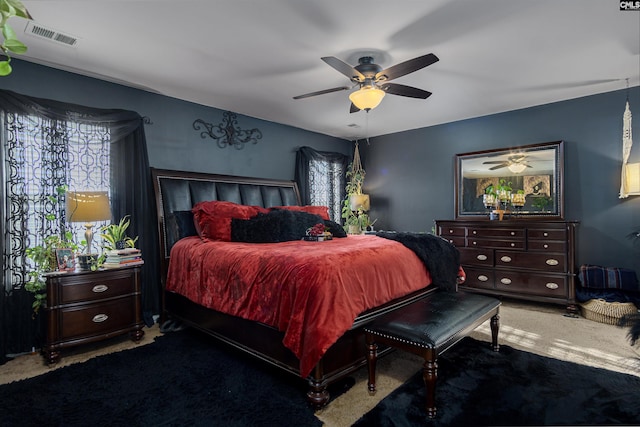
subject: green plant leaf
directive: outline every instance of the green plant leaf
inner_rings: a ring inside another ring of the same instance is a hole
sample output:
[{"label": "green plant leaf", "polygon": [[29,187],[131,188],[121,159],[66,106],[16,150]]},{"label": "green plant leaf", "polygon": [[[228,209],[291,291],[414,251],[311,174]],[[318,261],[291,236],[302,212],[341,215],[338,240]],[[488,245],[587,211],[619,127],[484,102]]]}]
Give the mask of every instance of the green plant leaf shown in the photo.
[{"label": "green plant leaf", "polygon": [[29,12],[20,0],[2,0],[2,2],[12,9],[14,15],[20,17],[27,19],[33,19]]},{"label": "green plant leaf", "polygon": [[12,67],[10,65],[8,60],[6,61],[0,61],[0,76],[5,76],[9,75],[12,71]]}]

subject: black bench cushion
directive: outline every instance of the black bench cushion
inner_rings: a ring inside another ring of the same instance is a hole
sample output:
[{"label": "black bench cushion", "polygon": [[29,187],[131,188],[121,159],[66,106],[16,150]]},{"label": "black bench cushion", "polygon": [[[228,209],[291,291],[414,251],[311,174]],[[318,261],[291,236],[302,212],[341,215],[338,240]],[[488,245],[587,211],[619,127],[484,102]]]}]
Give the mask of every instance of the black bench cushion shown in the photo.
[{"label": "black bench cushion", "polygon": [[495,298],[482,295],[460,292],[453,293],[441,291],[437,291],[422,299],[378,318],[364,328],[366,332],[408,343],[417,346],[427,348],[438,348],[458,333],[471,326],[484,316],[495,311],[500,305],[500,301]]}]

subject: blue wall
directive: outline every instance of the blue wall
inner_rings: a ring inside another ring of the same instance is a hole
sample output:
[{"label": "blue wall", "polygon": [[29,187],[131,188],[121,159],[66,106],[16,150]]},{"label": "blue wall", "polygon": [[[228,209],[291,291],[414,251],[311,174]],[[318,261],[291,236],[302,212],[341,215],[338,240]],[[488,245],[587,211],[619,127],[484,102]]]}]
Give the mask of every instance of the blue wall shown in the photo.
[{"label": "blue wall", "polygon": [[[372,138],[369,146],[361,144],[366,172],[365,188],[371,194],[372,218],[378,218],[377,229],[430,231],[435,219],[452,219],[454,215],[454,154],[561,140],[565,141],[565,219],[580,221],[578,236],[578,264],[586,263],[631,268],[640,272],[640,245],[635,247],[627,235],[640,227],[640,196],[631,196],[627,199],[618,199],[622,153],[622,116],[628,91],[623,90],[441,125]],[[640,87],[633,87],[629,94],[630,108],[635,117],[633,132],[636,137],[629,161],[640,161]]]},{"label": "blue wall", "polygon": [[241,150],[229,147],[220,149],[212,138],[202,139],[199,132],[193,128],[193,122],[198,118],[215,125],[221,123],[223,111],[153,93],[53,69],[24,61],[12,59],[14,71],[10,76],[0,78],[0,88],[14,91],[22,94],[100,108],[111,108],[131,110],[149,118],[153,124],[145,125],[150,165],[159,168],[290,180],[294,179],[295,155],[298,146],[309,146],[322,151],[332,151],[351,154],[352,144],[345,140],[238,114],[238,126],[243,129],[259,129],[264,137],[256,144],[250,144]]},{"label": "blue wall", "polygon": [[[640,272],[640,255],[626,235],[640,226],[640,197],[634,196],[624,200],[618,199],[622,150],[622,115],[628,91],[622,90],[552,104],[372,138],[369,145],[359,144],[367,174],[365,185],[372,198],[372,218],[378,218],[377,229],[430,231],[435,219],[453,219],[454,157],[458,153],[561,140],[565,140],[565,217],[580,222],[578,237],[578,262],[631,268]],[[353,145],[348,141],[238,114],[239,126],[244,129],[259,128],[263,134],[263,140],[242,150],[218,148],[214,140],[202,139],[192,125],[195,118],[216,124],[222,122],[222,111],[160,95],[69,73],[14,59],[14,74],[0,79],[0,87],[28,95],[104,108],[120,108],[136,111],[154,122],[146,127],[150,164],[154,167],[293,180],[295,151],[299,146],[306,145],[322,150],[351,154]],[[636,116],[633,129],[637,144],[632,150],[631,161],[640,161],[640,87],[633,87],[629,95],[632,113]]]}]

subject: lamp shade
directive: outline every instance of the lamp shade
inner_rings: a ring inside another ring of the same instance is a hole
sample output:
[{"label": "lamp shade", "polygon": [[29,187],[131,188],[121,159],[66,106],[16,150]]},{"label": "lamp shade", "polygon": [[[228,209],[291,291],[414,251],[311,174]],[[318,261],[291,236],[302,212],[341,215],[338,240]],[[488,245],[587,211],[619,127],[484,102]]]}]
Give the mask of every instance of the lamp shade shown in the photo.
[{"label": "lamp shade", "polygon": [[349,95],[349,98],[354,105],[361,110],[370,110],[376,108],[380,103],[385,95],[385,92],[382,90],[374,87],[368,86],[370,87],[364,87],[359,90],[355,91]]},{"label": "lamp shade", "polygon": [[108,193],[104,191],[70,191],[66,193],[66,213],[68,222],[89,222],[107,220],[111,219],[111,214]]},{"label": "lamp shade", "polygon": [[368,194],[352,194],[349,199],[350,205],[350,209],[353,211],[361,210],[364,211],[369,211],[370,207],[370,200]]},{"label": "lamp shade", "polygon": [[640,195],[640,163],[628,163],[624,165],[625,170],[626,188],[626,193],[629,195]]}]

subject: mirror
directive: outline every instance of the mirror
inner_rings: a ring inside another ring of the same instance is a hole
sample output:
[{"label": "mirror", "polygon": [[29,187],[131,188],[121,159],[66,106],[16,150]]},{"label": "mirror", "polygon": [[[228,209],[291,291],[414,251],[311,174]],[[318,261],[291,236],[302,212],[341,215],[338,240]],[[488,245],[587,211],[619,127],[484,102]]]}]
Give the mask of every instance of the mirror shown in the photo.
[{"label": "mirror", "polygon": [[491,212],[495,211],[493,217],[499,212],[508,218],[547,217],[564,219],[563,179],[563,141],[557,141],[503,149],[481,151],[456,155],[455,215],[457,219],[477,217],[489,217]]}]

